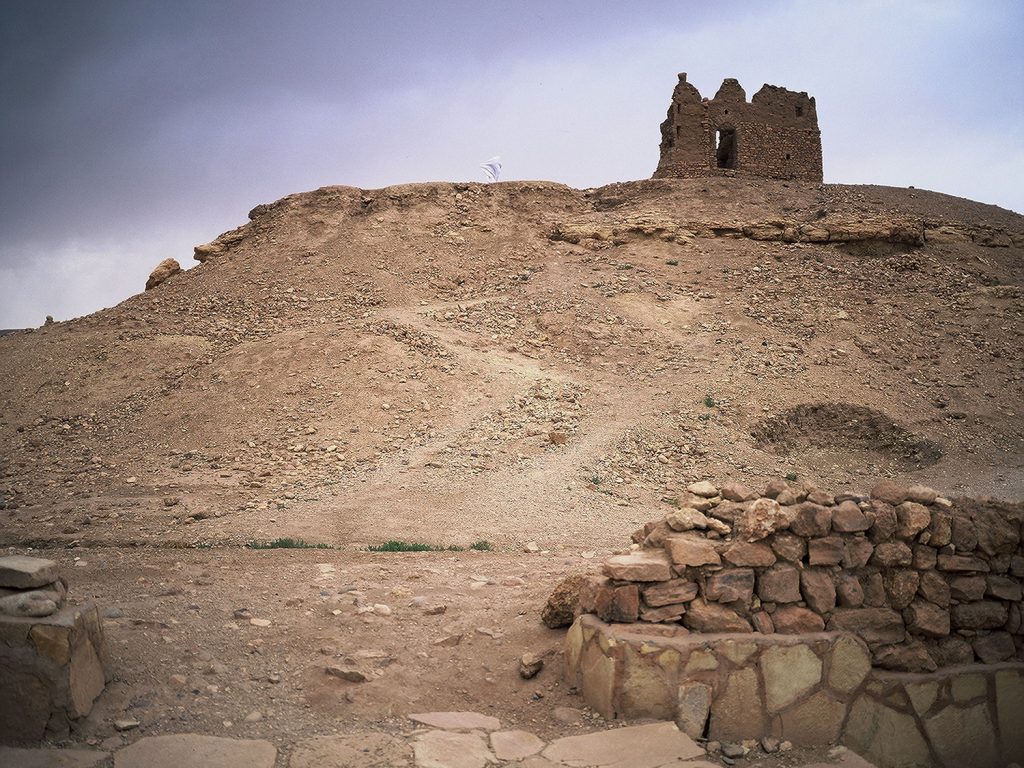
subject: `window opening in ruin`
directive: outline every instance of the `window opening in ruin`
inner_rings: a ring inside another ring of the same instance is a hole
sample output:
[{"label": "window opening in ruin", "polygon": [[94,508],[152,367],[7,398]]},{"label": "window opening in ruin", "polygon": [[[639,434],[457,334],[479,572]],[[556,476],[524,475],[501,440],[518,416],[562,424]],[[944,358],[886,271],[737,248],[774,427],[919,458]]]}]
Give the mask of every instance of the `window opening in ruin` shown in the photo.
[{"label": "window opening in ruin", "polygon": [[729,169],[735,168],[736,162],[736,144],[735,129],[722,128],[716,131],[716,151],[717,167]]},{"label": "window opening in ruin", "polygon": [[803,107],[799,105],[798,104],[795,108],[796,114],[797,117],[801,117],[803,114]]},{"label": "window opening in ruin", "polygon": [[792,159],[791,158],[791,154],[790,153],[786,153],[785,155],[785,159],[788,160]]}]

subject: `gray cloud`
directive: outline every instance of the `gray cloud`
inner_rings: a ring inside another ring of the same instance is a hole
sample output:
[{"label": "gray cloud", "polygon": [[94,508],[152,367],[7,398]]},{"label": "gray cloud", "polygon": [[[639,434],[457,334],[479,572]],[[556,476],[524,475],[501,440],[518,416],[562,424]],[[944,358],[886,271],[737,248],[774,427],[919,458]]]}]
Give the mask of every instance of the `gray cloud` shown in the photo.
[{"label": "gray cloud", "polygon": [[685,70],[705,95],[713,95],[723,77],[736,76],[751,94],[765,81],[807,91],[818,98],[828,181],[916,185],[1024,210],[1024,108],[1020,88],[1024,59],[1015,35],[1024,25],[1024,7],[1017,3],[910,2],[901,4],[793,2],[720,4],[667,2],[621,4],[582,2],[468,3],[189,2],[4,3],[0,7],[0,193],[0,327],[38,324],[46,313],[64,318],[99,309],[140,290],[152,265],[168,255],[187,263],[193,246],[239,224],[254,204],[335,182],[370,187],[409,181],[480,178],[476,163],[497,153],[505,158],[507,178],[547,178],[582,187],[650,175],[657,161],[658,131],[678,71]]}]

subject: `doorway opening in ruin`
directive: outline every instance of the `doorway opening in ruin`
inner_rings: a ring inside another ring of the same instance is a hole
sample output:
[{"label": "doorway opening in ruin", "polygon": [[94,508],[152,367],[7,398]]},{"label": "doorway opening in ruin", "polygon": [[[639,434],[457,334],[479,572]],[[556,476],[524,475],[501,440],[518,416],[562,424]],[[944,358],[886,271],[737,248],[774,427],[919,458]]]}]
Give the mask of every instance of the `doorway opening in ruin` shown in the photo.
[{"label": "doorway opening in ruin", "polygon": [[716,131],[716,150],[717,168],[733,169],[736,165],[736,142],[735,129],[723,128]]}]

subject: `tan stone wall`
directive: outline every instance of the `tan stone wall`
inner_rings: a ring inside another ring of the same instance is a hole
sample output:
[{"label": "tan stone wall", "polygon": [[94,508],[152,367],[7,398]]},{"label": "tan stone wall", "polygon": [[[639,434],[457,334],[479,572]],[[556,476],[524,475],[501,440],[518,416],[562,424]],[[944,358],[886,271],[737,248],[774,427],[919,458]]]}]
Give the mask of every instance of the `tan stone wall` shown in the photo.
[{"label": "tan stone wall", "polygon": [[11,744],[33,743],[45,738],[58,738],[66,736],[73,721],[88,714],[96,697],[102,692],[107,678],[102,657],[104,652],[102,626],[96,606],[87,605],[66,606],[54,614],[44,617],[18,617],[0,616],[0,716],[0,743]]},{"label": "tan stone wall", "polygon": [[796,636],[748,634],[693,634],[677,626],[646,624],[606,624],[592,615],[583,615],[571,626],[566,639],[566,673],[568,682],[580,690],[589,706],[607,718],[674,720],[686,734],[727,743],[773,736],[801,746],[842,742],[882,767],[1001,768],[1024,753],[1024,730],[1020,726],[1020,714],[1024,709],[1024,664],[973,665],[914,675],[873,670],[864,641],[849,633],[813,633]]},{"label": "tan stone wall", "polygon": [[[666,119],[661,126],[660,160],[654,178],[720,175],[745,175],[821,182],[822,178],[822,152],[814,99],[803,92],[799,93],[766,84],[747,102],[745,93],[736,80],[726,79],[713,99],[703,99],[697,89],[686,81],[686,74],[681,72]],[[716,153],[716,136],[719,130],[733,131],[736,146],[734,162],[721,168]]]}]

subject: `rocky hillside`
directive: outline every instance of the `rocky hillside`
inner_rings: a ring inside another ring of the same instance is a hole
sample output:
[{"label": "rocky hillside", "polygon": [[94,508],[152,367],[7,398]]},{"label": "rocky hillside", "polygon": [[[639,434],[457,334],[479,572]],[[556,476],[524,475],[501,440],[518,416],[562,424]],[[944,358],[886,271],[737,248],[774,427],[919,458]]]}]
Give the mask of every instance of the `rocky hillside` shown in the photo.
[{"label": "rocky hillside", "polygon": [[292,536],[345,547],[395,538],[452,543],[615,545],[695,479],[750,482],[787,475],[805,483],[864,489],[881,476],[928,483],[946,491],[1020,499],[1024,491],[1024,289],[1024,217],[992,206],[917,190],[723,179],[637,181],[582,191],[547,182],[403,185],[380,190],[328,187],[255,207],[247,224],[195,250],[200,265],[101,313],[0,338],[0,536],[5,544],[80,541],[190,545]]}]

